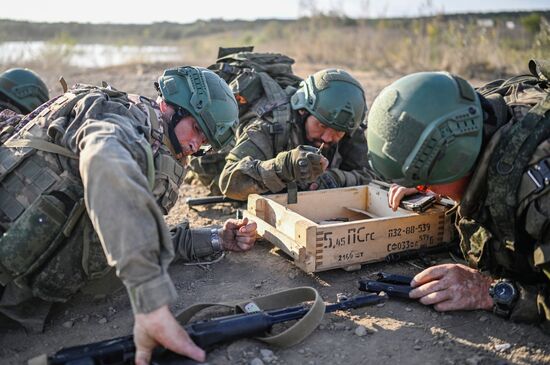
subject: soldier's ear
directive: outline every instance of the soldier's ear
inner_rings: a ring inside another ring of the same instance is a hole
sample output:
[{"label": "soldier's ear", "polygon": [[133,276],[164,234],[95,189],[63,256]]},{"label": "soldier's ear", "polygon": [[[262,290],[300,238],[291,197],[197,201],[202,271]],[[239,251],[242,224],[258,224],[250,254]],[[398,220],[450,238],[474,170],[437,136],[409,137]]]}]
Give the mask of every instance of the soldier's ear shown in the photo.
[{"label": "soldier's ear", "polygon": [[158,102],[161,113],[165,114],[169,116],[173,115],[175,111],[176,110],[163,99],[161,97],[160,100],[156,101]]}]

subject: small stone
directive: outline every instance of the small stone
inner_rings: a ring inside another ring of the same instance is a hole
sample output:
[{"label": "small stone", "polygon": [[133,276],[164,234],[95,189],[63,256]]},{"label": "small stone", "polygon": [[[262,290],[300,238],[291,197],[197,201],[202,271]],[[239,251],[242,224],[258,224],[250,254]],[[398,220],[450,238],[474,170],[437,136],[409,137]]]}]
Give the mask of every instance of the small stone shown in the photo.
[{"label": "small stone", "polygon": [[484,316],[480,316],[479,319],[480,322],[485,322],[489,319],[488,317],[483,315]]},{"label": "small stone", "polygon": [[408,307],[407,307],[404,309],[408,312],[412,312],[412,308]]},{"label": "small stone", "polygon": [[414,350],[418,350],[417,351],[422,349],[422,346],[418,345],[415,345],[414,348]]},{"label": "small stone", "polygon": [[326,329],[325,325],[321,324],[321,326],[320,324],[318,328],[320,329],[318,330],[325,330]]},{"label": "small stone", "polygon": [[82,322],[87,323],[89,320],[89,315],[84,315],[82,318]]},{"label": "small stone", "polygon": [[65,328],[72,328],[74,324],[74,321],[70,320],[65,322],[61,325]]},{"label": "small stone", "polygon": [[261,359],[257,358],[255,358],[251,360],[249,364],[252,365],[264,365],[264,363]]},{"label": "small stone", "polygon": [[98,320],[99,325],[100,324],[105,324],[107,323],[107,319],[104,317]]},{"label": "small stone", "polygon": [[288,275],[288,277],[292,280],[296,278],[297,276],[298,275],[294,272],[290,272]]},{"label": "small stone", "polygon": [[346,325],[345,323],[336,323],[333,325],[335,330],[341,331],[345,330],[347,326]]},{"label": "small stone", "polygon": [[264,358],[269,357],[273,357],[273,355],[274,355],[272,351],[268,349],[262,349],[261,348],[260,353],[263,359]]},{"label": "small stone", "polygon": [[362,326],[358,326],[355,330],[355,335],[359,336],[357,337],[362,337],[366,335],[367,335],[368,331],[367,331],[366,327],[361,325]]},{"label": "small stone", "polygon": [[304,349],[300,349],[299,348],[298,353],[303,354],[305,353],[305,350]]},{"label": "small stone", "polygon": [[511,344],[509,343],[501,343],[503,344],[499,344],[495,345],[495,350],[498,351],[502,352],[507,350],[511,348]]},{"label": "small stone", "polygon": [[385,303],[380,303],[375,306],[379,307],[384,307]]},{"label": "small stone", "polygon": [[262,284],[260,283],[258,283],[253,286],[255,287],[253,288],[258,289],[262,287]]},{"label": "small stone", "polygon": [[113,330],[114,329],[118,329],[118,325],[114,324],[116,325],[112,325]]}]

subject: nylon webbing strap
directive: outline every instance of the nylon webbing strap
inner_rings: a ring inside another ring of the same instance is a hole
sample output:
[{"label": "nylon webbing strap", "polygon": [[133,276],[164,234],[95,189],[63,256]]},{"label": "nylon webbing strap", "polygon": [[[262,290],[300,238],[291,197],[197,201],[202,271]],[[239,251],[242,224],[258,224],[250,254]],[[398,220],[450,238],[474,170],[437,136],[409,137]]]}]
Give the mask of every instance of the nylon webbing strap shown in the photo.
[{"label": "nylon webbing strap", "polygon": [[11,139],[5,142],[4,146],[12,148],[32,148],[43,151],[57,154],[73,159],[78,159],[77,155],[68,149],[66,148],[39,138],[18,138],[14,139]]},{"label": "nylon webbing strap", "polygon": [[321,322],[323,318],[325,310],[325,304],[316,289],[309,287],[299,287],[278,292],[265,296],[253,298],[252,300],[244,302],[240,301],[224,303],[199,303],[185,309],[176,315],[176,318],[183,324],[187,323],[193,316],[204,309],[214,306],[221,306],[235,309],[235,313],[243,312],[243,308],[250,303],[254,303],[263,311],[283,308],[298,305],[307,301],[313,301],[313,304],[306,315],[296,322],[293,326],[278,334],[272,336],[258,337],[257,339],[272,345],[282,347],[286,347],[294,345],[300,342],[312,333]]},{"label": "nylon webbing strap", "polygon": [[[544,115],[550,110],[550,95],[546,95],[544,99],[532,108],[523,119],[512,126],[506,135],[501,138],[488,171],[488,180],[491,187],[488,192],[486,201],[496,226],[504,235],[503,239],[507,242],[507,246],[513,246],[515,232],[515,210],[517,206],[517,192],[522,176],[530,158],[539,143],[550,135],[550,117]],[[511,216],[514,220],[514,224],[509,224]]]}]

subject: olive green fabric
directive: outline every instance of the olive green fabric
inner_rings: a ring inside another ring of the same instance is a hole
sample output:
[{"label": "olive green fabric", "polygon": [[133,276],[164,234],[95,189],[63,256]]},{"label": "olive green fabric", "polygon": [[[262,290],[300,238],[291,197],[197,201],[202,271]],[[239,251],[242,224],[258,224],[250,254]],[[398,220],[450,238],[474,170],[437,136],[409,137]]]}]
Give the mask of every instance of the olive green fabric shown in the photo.
[{"label": "olive green fabric", "polygon": [[542,323],[545,330],[549,329],[550,311],[550,187],[536,188],[528,171],[550,159],[550,118],[547,113],[550,107],[545,101],[549,94],[545,83],[539,83],[536,77],[522,76],[508,80],[499,80],[480,88],[480,92],[490,104],[484,124],[484,146],[458,211],[457,224],[461,237],[461,248],[470,265],[482,270],[487,270],[495,277],[512,279],[519,285],[520,297],[511,315],[512,320]]},{"label": "olive green fabric", "polygon": [[[212,253],[209,235],[201,231],[193,233],[185,222],[170,233],[162,217],[175,203],[185,171],[163,144],[163,125],[158,123],[160,113],[156,104],[144,97],[130,96],[116,90],[86,86],[79,86],[53,101],[32,118],[24,117],[16,128],[18,132],[8,142],[24,139],[41,139],[71,151],[78,159],[69,158],[43,150],[29,147],[0,147],[0,233],[4,233],[0,239],[0,277],[6,289],[0,300],[0,312],[34,330],[41,329],[51,302],[65,301],[90,280],[98,280],[114,266],[117,274],[127,288],[134,312],[149,312],[176,299],[175,289],[166,269],[175,256],[189,261]],[[38,301],[43,309],[32,311],[30,304]],[[152,172],[154,177],[152,190],[148,177]],[[153,160],[147,155],[154,152]],[[158,128],[152,128],[155,120]]]},{"label": "olive green fabric", "polygon": [[[239,125],[237,131],[237,135],[254,119],[269,113],[274,124],[274,128],[282,128],[291,117],[290,97],[295,91],[302,79],[294,74],[292,68],[294,60],[287,56],[276,53],[261,53],[244,50],[250,48],[245,47],[241,52],[239,48],[230,50],[237,51],[226,55],[225,49],[220,49],[222,56],[212,65],[208,67],[226,81],[237,100],[239,107]],[[234,140],[228,146],[219,151],[213,151],[204,156],[190,158],[189,165],[188,182],[196,179],[209,188],[212,195],[220,195],[221,191],[218,183],[220,174],[225,164],[225,159],[228,153],[234,146]],[[274,138],[285,140],[287,135],[283,131]]]},{"label": "olive green fabric", "polygon": [[[255,119],[239,136],[235,146],[227,156],[226,163],[219,182],[222,193],[229,197],[240,200],[246,200],[249,194],[256,193],[275,193],[283,191],[288,183],[295,180],[292,163],[292,159],[288,157],[292,150],[302,145],[307,145],[304,134],[303,120],[295,112],[291,121],[286,124],[287,136],[286,141],[277,143],[276,134],[270,121],[264,119]],[[352,135],[346,135],[340,142],[324,153],[330,163],[327,174],[331,174],[337,185],[331,187],[340,187],[367,184],[374,176],[368,168],[367,156],[367,146],[364,134],[358,131]],[[310,182],[299,184],[299,189],[308,190],[311,182],[315,182],[318,177],[313,178]]]},{"label": "olive green fabric", "polygon": [[39,76],[32,70],[20,68],[12,68],[0,74],[0,99],[12,105],[18,109],[15,111],[27,114],[43,103],[49,100],[48,88]]},{"label": "olive green fabric", "polygon": [[274,346],[283,347],[287,347],[295,345],[299,343],[309,336],[322,321],[325,311],[325,304],[317,290],[311,287],[297,287],[276,292],[265,296],[257,297],[247,301],[238,301],[231,303],[199,303],[191,306],[176,314],[176,317],[180,323],[185,324],[196,314],[205,309],[216,306],[226,307],[234,309],[235,313],[248,312],[245,310],[249,307],[257,308],[262,311],[267,311],[280,309],[295,306],[307,301],[313,303],[306,314],[295,323],[278,334],[255,337],[259,340]]}]

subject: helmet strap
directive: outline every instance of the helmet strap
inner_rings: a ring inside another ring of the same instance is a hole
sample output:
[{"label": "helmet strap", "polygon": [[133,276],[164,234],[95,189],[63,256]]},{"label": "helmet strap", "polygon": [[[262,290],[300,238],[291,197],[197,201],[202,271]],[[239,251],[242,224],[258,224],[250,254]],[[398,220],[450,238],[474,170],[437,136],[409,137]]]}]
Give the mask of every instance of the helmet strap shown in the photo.
[{"label": "helmet strap", "polygon": [[175,130],[176,125],[185,117],[191,115],[188,111],[178,106],[171,105],[175,108],[175,113],[173,114],[169,123],[168,124],[168,136],[173,148],[176,155],[180,155],[183,149],[176,135]]}]

